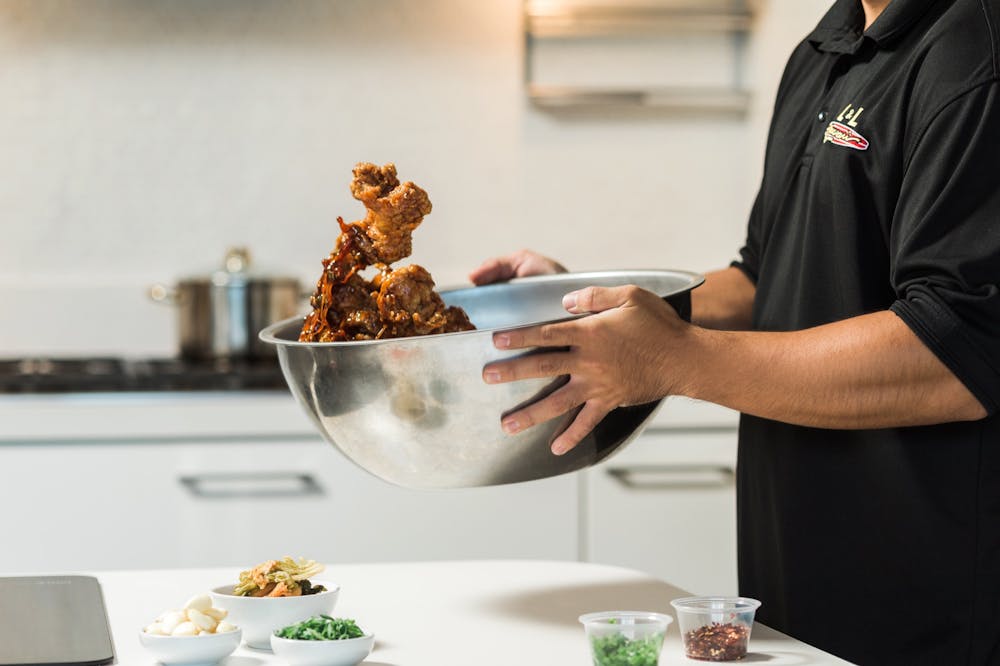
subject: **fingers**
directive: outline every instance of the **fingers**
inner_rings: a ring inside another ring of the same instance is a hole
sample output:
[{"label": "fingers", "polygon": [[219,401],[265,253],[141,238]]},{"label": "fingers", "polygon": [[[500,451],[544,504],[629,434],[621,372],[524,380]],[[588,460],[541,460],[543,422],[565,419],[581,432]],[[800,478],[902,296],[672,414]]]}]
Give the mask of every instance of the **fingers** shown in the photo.
[{"label": "fingers", "polygon": [[501,426],[506,434],[515,434],[533,426],[564,414],[583,404],[582,396],[574,385],[567,384],[546,397],[502,418]]},{"label": "fingers", "polygon": [[477,286],[507,280],[515,276],[516,271],[516,267],[510,257],[499,257],[487,260],[469,274],[470,281]]},{"label": "fingers", "polygon": [[548,257],[539,254],[530,250],[523,249],[513,254],[510,257],[515,266],[515,271],[518,277],[560,273],[564,273],[568,271],[563,265]]},{"label": "fingers", "polygon": [[469,274],[469,279],[476,285],[482,285],[507,280],[518,277],[566,272],[566,268],[557,262],[527,249],[523,249],[506,256],[489,259]]},{"label": "fingers", "polygon": [[[557,323],[498,332],[493,335],[494,346],[500,349],[518,349],[537,346],[575,346],[585,334],[585,325],[579,321]],[[567,294],[563,298],[563,306],[572,314],[594,313],[617,308],[642,299],[651,298],[658,303],[662,301],[656,295],[632,285],[611,288],[589,287]]]},{"label": "fingers", "polygon": [[551,450],[556,455],[562,455],[574,448],[589,434],[590,434],[610,411],[593,403],[588,402],[565,431],[558,436],[551,444]]},{"label": "fingers", "polygon": [[589,287],[564,295],[562,303],[564,308],[568,311],[575,314],[600,312],[622,306],[631,301],[636,299],[643,290],[633,285],[627,285],[619,287],[608,288],[604,287]]},{"label": "fingers", "polygon": [[582,396],[572,384],[568,384],[545,398],[503,418],[500,424],[505,433],[512,435],[538,424],[558,417],[582,405],[583,407],[566,430],[559,435],[551,444],[553,454],[562,455],[574,448],[592,431],[611,410],[594,402],[583,403]]},{"label": "fingers", "polygon": [[555,324],[549,324],[497,332],[493,336],[494,346],[499,349],[520,349],[530,347],[560,347],[573,346],[582,333],[578,324],[572,321]]},{"label": "fingers", "polygon": [[554,352],[528,355],[520,358],[507,360],[487,365],[483,371],[483,378],[486,383],[491,384],[503,383],[526,379],[553,377],[571,374],[572,366],[572,357],[570,352]]}]

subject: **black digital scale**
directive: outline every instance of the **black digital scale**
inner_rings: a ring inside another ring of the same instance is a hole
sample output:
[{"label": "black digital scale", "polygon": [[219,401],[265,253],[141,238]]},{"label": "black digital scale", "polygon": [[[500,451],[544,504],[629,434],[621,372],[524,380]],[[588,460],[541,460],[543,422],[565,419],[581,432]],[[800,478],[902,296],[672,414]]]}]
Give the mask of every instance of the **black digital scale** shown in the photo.
[{"label": "black digital scale", "polygon": [[101,589],[96,578],[85,576],[28,576],[24,577],[0,577],[0,666],[94,666],[114,663],[114,649]]}]

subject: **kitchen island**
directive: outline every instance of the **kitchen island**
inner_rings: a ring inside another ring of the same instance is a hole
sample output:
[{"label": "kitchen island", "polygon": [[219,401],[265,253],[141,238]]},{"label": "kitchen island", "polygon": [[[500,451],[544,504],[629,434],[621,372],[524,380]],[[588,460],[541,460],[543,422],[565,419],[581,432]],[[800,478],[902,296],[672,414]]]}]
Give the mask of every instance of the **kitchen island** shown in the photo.
[{"label": "kitchen island", "polygon": [[[657,611],[676,617],[669,600],[689,595],[685,591],[643,573],[623,568],[575,562],[502,560],[331,565],[319,578],[342,586],[333,616],[355,618],[361,627],[375,634],[375,649],[364,663],[369,666],[551,666],[591,664],[590,652],[578,616],[584,612],[615,609]],[[94,572],[102,585],[119,665],[148,666],[156,662],[139,643],[138,631],[166,609],[182,607],[188,597],[237,580],[239,568]],[[739,663],[765,663],[772,665],[849,663],[757,623],[753,629],[749,655]],[[221,666],[261,666],[284,663],[270,653],[241,647]],[[699,662],[685,659],[676,622],[670,626],[660,661],[662,665]]]}]

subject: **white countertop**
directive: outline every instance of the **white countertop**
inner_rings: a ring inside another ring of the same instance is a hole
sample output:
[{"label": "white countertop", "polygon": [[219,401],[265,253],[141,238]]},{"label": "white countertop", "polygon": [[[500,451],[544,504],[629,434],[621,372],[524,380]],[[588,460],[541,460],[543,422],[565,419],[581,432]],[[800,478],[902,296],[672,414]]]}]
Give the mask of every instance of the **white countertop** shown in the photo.
[{"label": "white countertop", "polygon": [[[669,601],[687,595],[683,590],[633,570],[587,563],[517,560],[338,565],[328,566],[322,577],[342,586],[334,616],[355,618],[361,627],[375,634],[376,647],[364,664],[370,666],[553,666],[591,663],[588,644],[577,618],[584,612],[613,609],[659,611],[675,616]],[[188,597],[237,579],[238,569],[181,569],[95,573],[103,589],[119,663],[128,666],[150,666],[155,662],[139,643],[138,631],[165,610],[182,606]],[[770,666],[849,663],[757,623],[752,632],[749,655],[739,663],[766,663]],[[269,653],[241,647],[221,666],[260,666],[284,663]],[[669,628],[660,664],[697,663],[684,657],[676,621]]]}]

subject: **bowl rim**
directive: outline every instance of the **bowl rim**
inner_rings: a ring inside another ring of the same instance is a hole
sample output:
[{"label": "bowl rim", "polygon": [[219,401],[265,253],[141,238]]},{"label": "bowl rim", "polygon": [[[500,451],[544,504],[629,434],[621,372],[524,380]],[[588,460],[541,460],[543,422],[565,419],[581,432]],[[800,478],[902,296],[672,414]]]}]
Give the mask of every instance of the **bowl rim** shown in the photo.
[{"label": "bowl rim", "polygon": [[[362,345],[366,346],[413,341],[436,339],[446,336],[470,336],[504,330],[512,330],[567,321],[589,316],[589,313],[572,315],[567,312],[566,316],[511,326],[503,326],[488,328],[478,328],[473,330],[374,340],[327,342],[303,342],[296,340],[289,340],[277,337],[277,333],[295,322],[302,322],[306,315],[298,315],[271,324],[260,331],[258,337],[261,341],[278,346],[289,347],[332,348]],[[685,270],[663,269],[623,269],[615,270],[572,272],[524,277],[480,286],[466,286],[442,289],[438,293],[442,295],[466,290],[496,290],[511,284],[517,285],[538,282],[559,282],[582,279],[610,277],[623,274],[634,275],[669,275],[689,278],[689,283],[683,287],[659,295],[664,298],[691,291],[704,283],[705,279],[703,274]]]},{"label": "bowl rim", "polygon": [[273,640],[282,643],[301,645],[311,644],[324,645],[336,644],[339,645],[364,642],[374,640],[375,634],[371,632],[368,632],[359,637],[343,639],[311,640],[305,639],[294,639],[277,636],[273,631],[270,635]]},{"label": "bowl rim", "polygon": [[[316,579],[318,580],[310,580],[311,583],[322,585],[327,588],[323,591],[314,593],[308,595],[273,597],[257,597],[232,594],[232,590],[236,585],[236,583],[231,583],[216,587],[210,588],[209,593],[221,597],[228,598],[260,601],[267,600],[274,602],[281,600],[298,600],[331,595],[340,591],[340,585],[332,582]],[[228,588],[230,592],[225,592],[219,591]]]},{"label": "bowl rim", "polygon": [[215,632],[208,634],[189,636],[180,636],[153,634],[147,632],[143,629],[139,630],[140,640],[152,640],[156,641],[164,639],[178,640],[182,639],[191,640],[197,639],[208,640],[212,640],[216,637],[242,636],[242,627],[238,626],[234,630],[225,632]]}]

